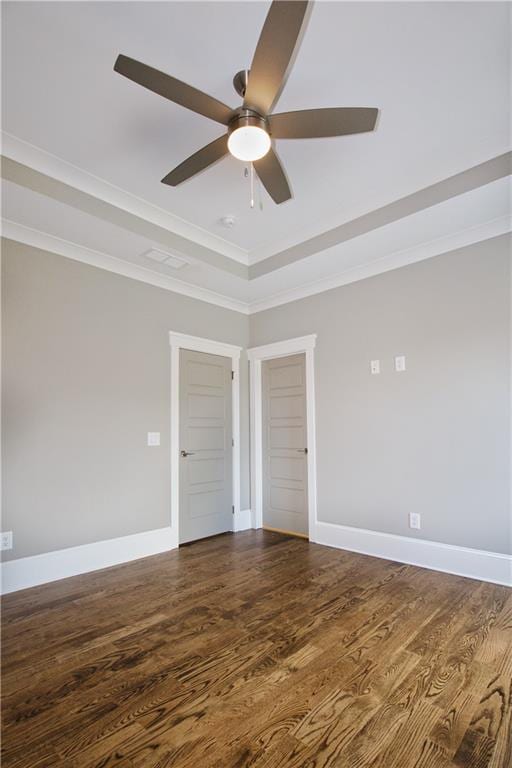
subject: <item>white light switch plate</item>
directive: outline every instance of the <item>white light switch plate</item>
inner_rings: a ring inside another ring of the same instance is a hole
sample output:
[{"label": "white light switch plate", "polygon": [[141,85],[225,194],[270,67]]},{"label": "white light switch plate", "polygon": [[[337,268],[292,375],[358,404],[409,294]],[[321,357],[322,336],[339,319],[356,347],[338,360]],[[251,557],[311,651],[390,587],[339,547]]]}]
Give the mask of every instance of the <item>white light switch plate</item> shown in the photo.
[{"label": "white light switch plate", "polygon": [[13,531],[9,531],[5,532],[0,532],[0,550],[9,550],[13,548]]},{"label": "white light switch plate", "polygon": [[380,360],[372,360],[370,363],[370,370],[372,375],[380,374]]},{"label": "white light switch plate", "polygon": [[156,446],[160,446],[160,433],[158,432],[148,432],[147,435],[147,445],[152,447]]},{"label": "white light switch plate", "polygon": [[406,370],[406,365],[405,356],[396,356],[395,359],[395,371],[398,372],[402,372]]}]

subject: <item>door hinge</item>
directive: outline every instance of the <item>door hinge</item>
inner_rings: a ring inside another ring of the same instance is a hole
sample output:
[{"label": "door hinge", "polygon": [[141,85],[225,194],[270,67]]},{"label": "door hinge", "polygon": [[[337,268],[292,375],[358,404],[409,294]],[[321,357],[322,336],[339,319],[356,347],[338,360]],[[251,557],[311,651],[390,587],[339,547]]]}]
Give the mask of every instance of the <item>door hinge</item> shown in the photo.
[{"label": "door hinge", "polygon": [[232,439],[232,447],[236,446],[235,445],[235,442],[233,437]]},{"label": "door hinge", "polygon": [[231,379],[234,380],[234,372],[232,369],[231,374]]},{"label": "door hinge", "polygon": [[235,511],[234,504],[232,507],[232,513],[234,516]]}]

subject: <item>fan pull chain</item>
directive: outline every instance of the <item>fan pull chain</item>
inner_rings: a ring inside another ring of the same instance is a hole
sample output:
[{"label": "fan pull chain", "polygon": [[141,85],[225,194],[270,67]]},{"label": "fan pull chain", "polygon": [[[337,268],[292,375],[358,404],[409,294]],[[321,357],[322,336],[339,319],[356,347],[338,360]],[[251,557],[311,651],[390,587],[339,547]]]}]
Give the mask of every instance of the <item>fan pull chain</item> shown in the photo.
[{"label": "fan pull chain", "polygon": [[244,178],[247,179],[250,177],[250,207],[252,208],[254,207],[253,182],[253,166],[251,162],[250,167],[250,172],[248,166],[245,166],[244,171]]},{"label": "fan pull chain", "polygon": [[245,166],[243,174],[245,179],[250,179],[250,208],[254,210],[256,195],[258,199],[258,207],[261,212],[263,209],[263,203],[262,199],[261,188],[258,177],[255,176],[253,163],[250,163],[250,171],[248,166]]}]

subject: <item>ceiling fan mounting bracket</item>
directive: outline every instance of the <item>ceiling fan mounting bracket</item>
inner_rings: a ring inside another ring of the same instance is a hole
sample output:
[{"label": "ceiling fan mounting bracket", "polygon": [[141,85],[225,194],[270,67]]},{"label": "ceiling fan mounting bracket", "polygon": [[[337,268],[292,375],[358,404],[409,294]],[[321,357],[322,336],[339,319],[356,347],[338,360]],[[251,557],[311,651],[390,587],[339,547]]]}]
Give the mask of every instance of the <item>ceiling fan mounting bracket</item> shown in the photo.
[{"label": "ceiling fan mounting bracket", "polygon": [[234,76],[233,81],[233,85],[237,93],[243,98],[245,97],[249,74],[249,70],[241,70]]}]

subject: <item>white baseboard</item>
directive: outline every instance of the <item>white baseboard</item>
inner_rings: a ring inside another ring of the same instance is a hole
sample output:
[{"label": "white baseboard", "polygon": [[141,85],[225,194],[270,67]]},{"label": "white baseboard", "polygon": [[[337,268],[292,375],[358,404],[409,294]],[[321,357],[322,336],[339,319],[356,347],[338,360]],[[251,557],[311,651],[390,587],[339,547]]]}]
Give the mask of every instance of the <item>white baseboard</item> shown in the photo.
[{"label": "white baseboard", "polygon": [[[512,556],[425,540],[322,522],[317,522],[314,535],[311,540],[324,545],[485,581],[512,586]],[[5,562],[1,566],[1,593],[5,594],[60,579],[116,565],[170,550],[178,546],[173,528],[158,529]],[[251,509],[240,511],[235,518],[234,531],[240,531],[252,528]]]},{"label": "white baseboard", "polygon": [[169,527],[163,528],[64,549],[1,563],[1,593],[5,594],[60,579],[108,567],[167,551],[177,547],[175,532]]},{"label": "white baseboard", "polygon": [[252,528],[252,524],[251,509],[244,509],[246,510],[241,510],[237,513],[235,515],[233,530],[236,532],[246,530]]},{"label": "white baseboard", "polygon": [[323,522],[316,522],[315,536],[310,538],[317,543],[342,549],[457,575],[512,587],[512,556],[504,554],[474,549],[431,541]]}]

